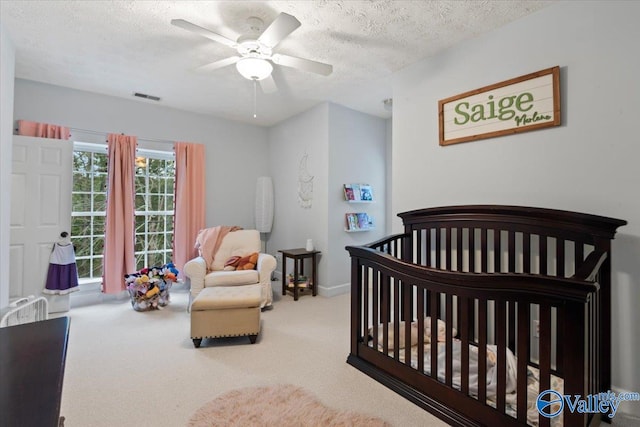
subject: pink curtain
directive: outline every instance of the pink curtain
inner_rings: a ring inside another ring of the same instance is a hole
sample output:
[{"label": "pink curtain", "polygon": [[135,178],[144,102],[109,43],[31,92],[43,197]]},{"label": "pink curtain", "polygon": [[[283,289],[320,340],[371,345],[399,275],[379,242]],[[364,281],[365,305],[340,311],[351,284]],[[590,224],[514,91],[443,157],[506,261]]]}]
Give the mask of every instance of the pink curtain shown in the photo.
[{"label": "pink curtain", "polygon": [[134,187],[135,161],[137,142],[137,137],[114,134],[109,134],[107,139],[108,145],[108,176],[107,201],[103,271],[103,293],[118,293],[124,290],[124,275],[135,272],[135,262],[134,247],[135,235],[134,226],[135,216],[134,205],[135,191]]},{"label": "pink curtain", "polygon": [[173,254],[174,264],[181,274],[185,263],[198,255],[197,250],[194,246],[199,231],[205,227],[205,152],[204,145],[182,142],[176,142],[174,146],[176,159],[175,176],[175,204]]},{"label": "pink curtain", "polygon": [[41,123],[23,120],[18,120],[18,135],[38,137],[57,139],[68,140],[70,137],[70,129],[67,127],[43,123]]}]

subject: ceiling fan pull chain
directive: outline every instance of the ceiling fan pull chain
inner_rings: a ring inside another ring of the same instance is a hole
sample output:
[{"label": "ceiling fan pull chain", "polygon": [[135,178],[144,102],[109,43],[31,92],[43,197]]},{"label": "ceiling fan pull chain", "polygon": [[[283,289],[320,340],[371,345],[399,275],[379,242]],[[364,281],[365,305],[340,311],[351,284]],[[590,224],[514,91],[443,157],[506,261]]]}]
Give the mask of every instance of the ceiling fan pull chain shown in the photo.
[{"label": "ceiling fan pull chain", "polygon": [[254,112],[253,117],[255,118],[257,117],[256,110],[256,100],[257,92],[256,88],[257,84],[257,80],[253,78],[254,99]]}]

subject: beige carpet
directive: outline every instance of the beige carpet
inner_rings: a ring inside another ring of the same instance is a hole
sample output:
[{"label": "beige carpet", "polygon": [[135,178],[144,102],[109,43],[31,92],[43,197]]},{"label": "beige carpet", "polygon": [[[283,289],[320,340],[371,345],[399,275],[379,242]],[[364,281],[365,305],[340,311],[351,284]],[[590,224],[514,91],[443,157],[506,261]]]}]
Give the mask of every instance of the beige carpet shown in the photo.
[{"label": "beige carpet", "polygon": [[139,312],[133,310],[128,299],[72,309],[68,314],[71,318],[69,343],[63,390],[61,413],[66,418],[65,427],[185,427],[198,409],[225,393],[248,387],[266,387],[281,384],[292,384],[312,393],[325,405],[333,409],[351,411],[382,419],[396,427],[442,427],[447,426],[425,411],[346,363],[349,348],[350,302],[349,295],[340,295],[332,298],[305,296],[296,301],[290,296],[281,296],[278,286],[274,292],[274,308],[261,313],[261,332],[255,345],[245,337],[204,340],[201,348],[194,348],[189,331],[188,292],[172,288],[171,303],[162,310]]},{"label": "beige carpet", "polygon": [[300,387],[289,384],[266,387],[249,387],[227,392],[202,407],[194,414],[189,423],[190,427],[233,426],[252,426],[311,427],[315,426],[368,427],[391,427],[388,423],[378,418],[368,416],[351,411],[338,411],[323,405],[314,395]]}]

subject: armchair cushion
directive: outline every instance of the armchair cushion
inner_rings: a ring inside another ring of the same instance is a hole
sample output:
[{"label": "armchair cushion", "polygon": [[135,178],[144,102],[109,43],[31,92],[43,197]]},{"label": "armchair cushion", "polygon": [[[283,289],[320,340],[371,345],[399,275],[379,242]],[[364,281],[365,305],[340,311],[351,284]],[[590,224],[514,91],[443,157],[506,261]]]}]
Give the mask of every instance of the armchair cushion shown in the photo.
[{"label": "armchair cushion", "polygon": [[259,282],[259,276],[257,270],[238,270],[234,271],[221,271],[210,273],[205,276],[205,287],[222,286],[235,286],[240,285],[255,284]]}]

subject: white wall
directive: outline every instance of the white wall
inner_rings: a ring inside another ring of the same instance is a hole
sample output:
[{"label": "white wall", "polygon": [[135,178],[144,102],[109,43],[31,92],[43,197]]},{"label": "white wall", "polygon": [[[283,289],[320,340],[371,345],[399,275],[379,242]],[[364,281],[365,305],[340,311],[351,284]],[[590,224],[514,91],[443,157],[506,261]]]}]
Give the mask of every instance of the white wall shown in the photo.
[{"label": "white wall", "polygon": [[[332,294],[350,291],[350,259],[345,249],[346,245],[360,245],[372,242],[385,236],[386,218],[386,120],[334,104],[329,104],[329,178],[327,234],[328,250],[325,256],[328,262],[327,285],[334,288]],[[374,204],[360,204],[348,203],[344,200],[343,187],[345,183],[367,183],[372,185]],[[345,232],[345,213],[349,212],[365,212],[374,218],[375,229],[370,231],[350,233]]]},{"label": "white wall", "polygon": [[[274,224],[268,244],[268,252],[277,255],[277,250],[281,249],[304,248],[308,238],[312,238],[316,249],[324,253],[319,257],[318,270],[318,281],[320,286],[325,286],[327,262],[325,257],[328,246],[327,237],[328,127],[329,106],[325,103],[297,115],[270,128],[268,132],[270,172],[274,183]],[[307,172],[313,176],[313,200],[310,208],[302,208],[298,202],[298,178],[300,161],[305,154],[307,155]],[[288,262],[292,270],[292,261]]]},{"label": "white wall", "polygon": [[8,202],[11,189],[11,172],[14,87],[15,61],[15,50],[9,36],[0,22],[0,309],[6,307],[9,302],[9,267],[10,227],[10,206]]},{"label": "white wall", "polygon": [[[24,80],[16,79],[14,116],[16,120],[22,119],[63,125],[75,128],[104,132],[122,133],[144,138],[201,143],[206,146],[206,186],[207,190],[206,213],[207,225],[239,225],[246,228],[255,228],[253,216],[256,180],[258,176],[266,175],[268,171],[267,155],[268,151],[267,132],[265,128],[172,109],[149,101],[129,100]],[[71,134],[79,139],[104,142],[104,136],[75,132]],[[159,144],[170,149],[172,144]]]},{"label": "white wall", "polygon": [[385,206],[385,229],[388,235],[392,228],[395,214],[392,210],[393,193],[392,190],[392,176],[393,154],[392,133],[393,127],[393,122],[392,118],[386,120],[385,146],[385,159],[386,163],[385,170],[386,175],[385,184],[386,189]]},{"label": "white wall", "polygon": [[[576,2],[558,3],[486,35],[466,42],[439,55],[409,67],[394,75],[393,158],[393,213],[438,205],[499,203],[565,209],[625,219],[630,224],[620,229],[613,246],[613,386],[622,389],[640,392],[640,372],[637,362],[640,351],[640,337],[634,330],[640,322],[640,200],[638,187],[640,183],[640,148],[636,126],[640,116],[639,95],[640,59],[638,53],[640,2]],[[562,126],[558,127],[443,147],[438,146],[438,100],[556,65],[561,67]],[[621,404],[622,411],[640,413],[640,403]],[[400,221],[394,219],[394,231],[401,231]]]},{"label": "white wall", "polygon": [[[381,119],[334,104],[324,103],[269,128],[269,144],[270,168],[274,183],[275,203],[275,214],[274,225],[268,244],[269,252],[277,255],[278,250],[304,247],[307,239],[313,238],[315,249],[322,251],[318,266],[319,295],[332,296],[349,291],[350,263],[348,254],[344,249],[346,245],[363,244],[377,239],[385,234],[385,177],[386,121]],[[309,174],[314,175],[312,208],[307,209],[300,206],[297,199],[299,162],[306,153],[308,157],[307,167]],[[376,203],[364,205],[353,205],[345,202],[343,196],[343,184],[360,182],[372,184]],[[365,211],[373,215],[379,228],[370,232],[346,233],[344,214],[351,211]],[[286,273],[292,273],[293,263],[289,259]]]}]

